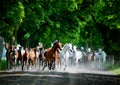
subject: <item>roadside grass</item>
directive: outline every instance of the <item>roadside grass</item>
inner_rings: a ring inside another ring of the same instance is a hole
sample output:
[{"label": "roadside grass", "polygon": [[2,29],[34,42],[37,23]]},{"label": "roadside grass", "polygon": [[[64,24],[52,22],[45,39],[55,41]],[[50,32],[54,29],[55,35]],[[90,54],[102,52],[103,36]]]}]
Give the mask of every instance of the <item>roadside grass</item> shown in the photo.
[{"label": "roadside grass", "polygon": [[114,65],[116,64],[112,65],[114,64],[106,64],[105,66],[107,69],[108,70],[112,72],[114,74],[120,75],[120,65],[118,64]]},{"label": "roadside grass", "polygon": [[112,70],[113,73],[120,75],[120,67],[117,68]]},{"label": "roadside grass", "polygon": [[1,60],[0,65],[0,70],[6,70],[7,68],[6,60]]}]

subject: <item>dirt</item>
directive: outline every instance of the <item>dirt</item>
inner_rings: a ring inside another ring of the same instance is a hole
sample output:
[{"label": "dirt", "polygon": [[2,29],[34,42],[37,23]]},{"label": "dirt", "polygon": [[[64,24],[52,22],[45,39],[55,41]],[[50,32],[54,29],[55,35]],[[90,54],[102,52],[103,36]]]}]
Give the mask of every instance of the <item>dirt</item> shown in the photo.
[{"label": "dirt", "polygon": [[58,69],[53,71],[45,70],[44,71],[40,69],[28,70],[26,70],[22,71],[21,72],[20,67],[15,70],[11,70],[1,71],[0,74],[0,85],[120,85],[120,75],[116,75],[111,73],[111,72],[103,70],[96,70],[83,68],[71,67],[67,68],[66,70],[62,70]]}]

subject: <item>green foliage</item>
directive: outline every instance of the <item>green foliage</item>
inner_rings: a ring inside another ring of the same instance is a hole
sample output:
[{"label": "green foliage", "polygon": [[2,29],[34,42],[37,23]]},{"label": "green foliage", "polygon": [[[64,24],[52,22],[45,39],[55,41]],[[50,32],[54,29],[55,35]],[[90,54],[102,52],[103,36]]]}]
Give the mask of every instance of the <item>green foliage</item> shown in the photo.
[{"label": "green foliage", "polygon": [[6,60],[1,60],[0,65],[0,70],[6,70],[7,68]]},{"label": "green foliage", "polygon": [[1,5],[0,10],[1,10],[0,17],[1,21],[0,22],[0,28],[1,32],[0,30],[0,35],[4,37],[5,39],[5,41],[10,42],[12,36],[13,37],[14,36],[15,38],[17,33],[18,27],[23,21],[22,19],[23,19],[25,14],[24,11],[24,7],[22,3],[23,2],[18,1],[20,0],[16,1],[10,0],[12,1],[5,0],[1,0],[0,3],[0,7]]}]

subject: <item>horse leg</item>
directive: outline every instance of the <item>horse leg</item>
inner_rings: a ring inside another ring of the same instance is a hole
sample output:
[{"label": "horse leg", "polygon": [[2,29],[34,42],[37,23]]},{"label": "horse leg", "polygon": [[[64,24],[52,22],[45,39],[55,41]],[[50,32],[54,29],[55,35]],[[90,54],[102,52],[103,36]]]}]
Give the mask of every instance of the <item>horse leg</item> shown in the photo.
[{"label": "horse leg", "polygon": [[11,68],[11,63],[9,59],[8,60],[8,70],[12,69]]},{"label": "horse leg", "polygon": [[6,59],[7,69],[9,69],[8,66],[8,58]]},{"label": "horse leg", "polygon": [[26,62],[27,67],[27,71],[29,68],[29,60],[28,58]]},{"label": "horse leg", "polygon": [[41,64],[43,67],[43,59],[41,59]]},{"label": "horse leg", "polygon": [[45,63],[45,60],[43,58],[41,59],[42,67]]},{"label": "horse leg", "polygon": [[13,63],[11,58],[10,63],[10,69],[12,69]]},{"label": "horse leg", "polygon": [[56,69],[55,68],[55,61],[52,61],[52,65],[50,66],[52,66],[52,70]]},{"label": "horse leg", "polygon": [[31,59],[28,59],[28,62],[27,69],[31,68],[30,67]]},{"label": "horse leg", "polygon": [[62,67],[62,59],[60,57],[59,62],[60,70]]},{"label": "horse leg", "polygon": [[12,58],[12,66],[15,66],[15,58]]},{"label": "horse leg", "polygon": [[13,63],[14,59],[15,58],[10,58],[9,61],[9,65],[11,70],[14,65],[14,61]]},{"label": "horse leg", "polygon": [[24,66],[24,59],[22,57],[21,62],[22,70],[23,72]]},{"label": "horse leg", "polygon": [[41,59],[39,57],[39,68],[40,70]]},{"label": "horse leg", "polygon": [[42,55],[40,53],[39,58],[39,68],[40,70],[40,66],[42,63],[41,57]]},{"label": "horse leg", "polygon": [[51,70],[52,65],[52,61],[50,62],[49,60],[48,65],[48,69]]},{"label": "horse leg", "polygon": [[15,66],[17,63],[17,58],[15,58]]},{"label": "horse leg", "polygon": [[22,72],[24,68],[24,61],[22,61]]},{"label": "horse leg", "polygon": [[64,70],[66,70],[67,64],[67,59],[65,59],[64,62],[64,67],[65,65]]},{"label": "horse leg", "polygon": [[8,57],[6,61],[7,63],[7,69],[10,70],[11,68],[10,63],[11,65],[10,60]]},{"label": "horse leg", "polygon": [[[47,63],[48,63],[46,60],[42,70],[46,69],[44,68],[47,67]],[[48,64],[48,66],[49,66],[49,65]]]},{"label": "horse leg", "polygon": [[44,65],[42,70],[46,69],[44,68],[47,67],[47,63],[45,61],[45,65]]}]

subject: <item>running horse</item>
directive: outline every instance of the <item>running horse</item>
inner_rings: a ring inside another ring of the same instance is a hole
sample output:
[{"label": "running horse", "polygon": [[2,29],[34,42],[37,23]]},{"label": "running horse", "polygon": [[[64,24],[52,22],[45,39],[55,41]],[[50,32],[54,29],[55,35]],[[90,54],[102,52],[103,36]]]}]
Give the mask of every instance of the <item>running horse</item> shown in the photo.
[{"label": "running horse", "polygon": [[45,55],[45,65],[43,67],[43,71],[44,69],[48,64],[48,68],[49,70],[53,69],[54,70],[55,69],[55,65],[56,61],[58,58],[58,51],[62,49],[62,45],[61,45],[60,41],[56,40],[58,41],[56,41],[53,43],[53,47],[52,48],[48,48],[45,52],[44,57]]},{"label": "running horse", "polygon": [[9,45],[7,42],[5,45],[7,51],[6,52],[6,59],[7,67],[8,69],[12,69],[12,66],[16,65],[15,64],[14,59],[15,61],[15,57],[14,54],[15,54],[14,50],[14,46],[13,45]]},{"label": "running horse", "polygon": [[39,61],[39,54],[37,46],[35,49],[34,47],[34,55],[35,53],[34,59],[34,63],[35,67],[36,67]]},{"label": "running horse", "polygon": [[26,50],[21,50],[21,60],[22,72],[24,70],[24,66],[27,65],[27,71],[29,68],[29,49],[27,48],[24,49]]},{"label": "running horse", "polygon": [[39,54],[39,69],[41,64],[43,67],[44,59],[44,54],[45,50],[44,49],[44,45],[41,43],[39,43],[39,48],[38,46]]},{"label": "running horse", "polygon": [[66,68],[68,64],[69,66],[69,61],[70,63],[69,58],[71,57],[72,49],[70,46],[70,44],[66,43],[63,47],[59,54],[60,64],[60,69],[62,66],[65,71]]}]

